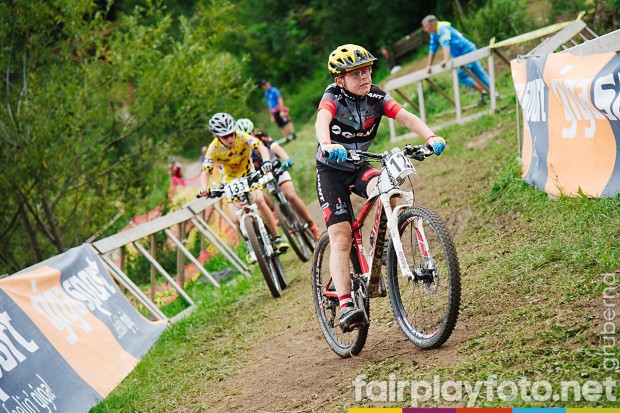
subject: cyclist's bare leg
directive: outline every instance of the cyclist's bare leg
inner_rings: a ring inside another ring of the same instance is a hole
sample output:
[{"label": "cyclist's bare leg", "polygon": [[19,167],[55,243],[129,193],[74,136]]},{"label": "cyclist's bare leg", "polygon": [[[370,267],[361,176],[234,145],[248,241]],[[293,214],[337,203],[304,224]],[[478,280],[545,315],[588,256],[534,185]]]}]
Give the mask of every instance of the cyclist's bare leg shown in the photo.
[{"label": "cyclist's bare leg", "polygon": [[351,291],[349,265],[350,252],[352,243],[351,232],[351,226],[349,222],[341,222],[329,226],[328,231],[330,242],[330,246],[331,252],[329,265],[331,274],[338,296],[350,295]]},{"label": "cyclist's bare leg", "polygon": [[228,203],[228,208],[232,222],[234,223],[238,234],[241,234],[240,225],[238,217],[235,213],[239,208],[233,203]]},{"label": "cyclist's bare leg", "polygon": [[251,192],[252,200],[255,202],[264,221],[266,226],[270,232],[275,238],[279,236],[276,223],[272,213],[267,204],[264,198],[266,198],[261,190],[255,190]]},{"label": "cyclist's bare leg", "polygon": [[270,197],[263,193],[265,195],[264,198],[267,205],[272,212],[274,211],[274,207],[273,203],[270,198]]},{"label": "cyclist's bare leg", "polygon": [[[369,181],[367,188],[367,196],[371,196],[370,195],[374,189],[378,182],[378,176],[373,178]],[[390,201],[392,207],[395,207],[397,203],[397,202],[395,198],[392,198]]]},{"label": "cyclist's bare leg", "polygon": [[306,223],[312,224],[313,222],[308,210],[303,202],[296,193],[294,185],[292,181],[286,181],[280,185],[280,188],[284,194],[287,200],[290,202],[294,209],[301,217]]},{"label": "cyclist's bare leg", "polygon": [[367,196],[371,196],[370,195],[374,189],[378,182],[379,177],[377,176],[370,180],[367,186],[366,193],[367,191]]}]

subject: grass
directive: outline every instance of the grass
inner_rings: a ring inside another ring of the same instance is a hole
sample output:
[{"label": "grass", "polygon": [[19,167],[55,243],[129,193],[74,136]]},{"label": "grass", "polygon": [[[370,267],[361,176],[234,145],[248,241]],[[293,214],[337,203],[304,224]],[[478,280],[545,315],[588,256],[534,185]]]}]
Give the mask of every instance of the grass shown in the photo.
[{"label": "grass", "polygon": [[[620,264],[620,197],[603,199],[550,197],[526,184],[521,178],[516,146],[514,96],[508,74],[498,78],[499,92],[504,96],[495,115],[486,115],[471,123],[449,127],[441,132],[448,142],[448,148],[440,158],[432,158],[416,166],[421,177],[415,182],[418,201],[433,208],[446,220],[455,239],[461,264],[463,289],[460,317],[454,335],[442,349],[415,353],[420,355],[416,363],[408,363],[398,356],[387,356],[379,361],[364,363],[351,375],[366,374],[366,381],[386,380],[391,373],[399,380],[433,380],[436,375],[442,380],[485,380],[495,375],[503,380],[547,380],[557,392],[561,382],[568,380],[603,382],[607,377],[617,378],[617,371],[605,370],[603,326],[604,288],[614,296],[608,302],[618,303],[618,284]],[[257,343],[269,336],[286,333],[287,325],[278,314],[286,314],[281,300],[272,300],[265,291],[264,280],[256,273],[251,279],[237,277],[223,285],[220,291],[204,286],[191,292],[200,305],[193,315],[168,329],[130,375],[92,412],[193,411],[215,411],[217,403],[203,395],[214,388],[242,386],[237,376],[242,368],[254,362],[249,358]],[[315,200],[313,167],[316,142],[311,124],[300,130],[299,139],[284,146],[296,162],[292,171],[300,195],[307,201]],[[617,407],[617,402],[605,399],[597,400],[540,401],[523,399],[519,394],[514,400],[480,397],[474,406]],[[307,268],[290,257],[283,263],[294,285],[307,277]],[[344,412],[351,406],[386,405],[365,401],[358,403],[344,402],[340,400],[326,403],[332,411]],[[379,151],[390,147],[385,123],[372,150]],[[350,375],[342,379],[339,391],[349,402],[353,400]],[[289,305],[311,298],[305,290],[295,295],[289,291],[287,297]],[[383,324],[391,318],[387,309],[373,315]],[[613,290],[605,282],[604,273],[615,273]],[[447,403],[430,399],[423,406],[439,406]],[[410,406],[412,402],[409,396],[393,406]],[[612,396],[620,397],[620,387],[616,386]],[[298,365],[300,372],[314,366]],[[385,302],[377,303],[380,308],[389,307]],[[216,387],[228,381],[233,385]]]},{"label": "grass", "polygon": [[279,303],[266,294],[262,275],[255,271],[250,279],[238,276],[220,286],[220,290],[198,283],[188,291],[197,302],[198,307],[196,311],[164,332],[157,343],[147,354],[127,378],[101,403],[91,409],[92,413],[100,412],[191,411],[210,411],[199,404],[200,392],[205,390],[204,384],[219,382],[231,378],[242,361],[244,353],[256,339],[268,329],[270,321],[268,311]]}]

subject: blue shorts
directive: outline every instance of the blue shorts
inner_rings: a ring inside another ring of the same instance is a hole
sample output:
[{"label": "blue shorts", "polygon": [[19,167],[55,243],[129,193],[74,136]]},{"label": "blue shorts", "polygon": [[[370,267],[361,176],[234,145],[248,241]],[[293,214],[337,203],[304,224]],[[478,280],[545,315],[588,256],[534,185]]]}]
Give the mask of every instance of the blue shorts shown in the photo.
[{"label": "blue shorts", "polygon": [[[476,61],[465,65],[475,76],[479,78],[482,83],[489,88],[489,78],[487,74],[482,66],[479,61]],[[462,67],[458,67],[458,79],[460,83],[469,88],[473,88],[474,83],[474,79],[468,75]]]}]

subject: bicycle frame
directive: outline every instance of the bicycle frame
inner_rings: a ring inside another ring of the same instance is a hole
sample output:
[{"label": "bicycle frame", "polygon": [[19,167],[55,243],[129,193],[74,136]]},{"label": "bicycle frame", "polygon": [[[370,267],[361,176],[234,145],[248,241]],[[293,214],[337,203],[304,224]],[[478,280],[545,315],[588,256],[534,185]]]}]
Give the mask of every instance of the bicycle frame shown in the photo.
[{"label": "bicycle frame", "polygon": [[[235,213],[238,217],[240,224],[240,229],[244,238],[244,239],[248,239],[248,234],[246,228],[244,224],[248,218],[254,218],[258,224],[260,234],[265,246],[267,256],[270,257],[274,255],[274,250],[271,242],[265,242],[270,239],[264,222],[258,213],[256,204],[244,204],[239,210],[235,211]],[[248,244],[248,248],[252,248],[250,244]],[[256,251],[253,252],[256,254]]]},{"label": "bicycle frame", "polygon": [[[381,271],[383,252],[386,247],[386,234],[389,229],[392,242],[403,277],[411,281],[415,278],[405,256],[398,228],[398,220],[401,210],[414,206],[414,192],[399,190],[399,185],[392,185],[386,170],[386,159],[382,159],[382,171],[379,181],[363,207],[358,217],[351,223],[352,237],[352,254],[356,257],[353,261],[355,274],[366,277],[367,294],[369,298],[385,297],[388,293],[380,288],[382,275]],[[361,230],[372,209],[377,201],[375,220],[372,231],[375,235],[371,248],[372,255],[367,255],[364,250]],[[423,257],[430,258],[428,244],[421,223],[416,223],[415,228],[417,241]],[[325,286],[324,294],[329,297],[337,297],[337,293],[328,290],[329,282]],[[392,207],[391,201],[394,197],[405,201],[399,205]],[[411,174],[416,174],[414,169]],[[358,263],[360,268],[355,268]]]},{"label": "bicycle frame", "polygon": [[[256,204],[251,202],[251,191],[245,192],[238,198],[242,206],[234,212],[237,216],[240,224],[240,229],[244,239],[248,239],[248,234],[245,225],[245,221],[249,218],[255,219],[258,224],[259,232],[265,246],[266,254],[269,257],[273,256],[275,252],[266,227],[263,220],[258,212],[258,208]],[[273,174],[269,174],[259,179],[259,183],[264,184],[273,181]],[[247,247],[251,249],[251,245]],[[257,251],[253,251],[255,255]],[[223,186],[231,184],[229,183]],[[249,179],[244,177],[244,179]]]}]

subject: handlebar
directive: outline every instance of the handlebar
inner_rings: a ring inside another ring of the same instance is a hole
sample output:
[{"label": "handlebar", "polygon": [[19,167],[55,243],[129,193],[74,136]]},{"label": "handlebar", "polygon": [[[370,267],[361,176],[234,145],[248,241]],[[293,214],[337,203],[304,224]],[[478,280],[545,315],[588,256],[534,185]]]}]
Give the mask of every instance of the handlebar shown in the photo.
[{"label": "handlebar", "polygon": [[[371,161],[381,161],[386,156],[387,152],[381,153],[382,154],[359,150],[348,150],[346,160],[351,162],[358,163],[370,160]],[[434,154],[432,146],[428,145],[419,145],[413,146],[406,144],[402,149],[403,153],[410,158],[422,161],[426,158]],[[328,157],[329,153],[326,151],[322,151],[323,157]]]},{"label": "handlebar", "polygon": [[[210,194],[205,198],[218,198],[225,194],[225,188],[226,184],[223,183],[218,186],[209,189]],[[258,170],[247,176],[249,186],[258,181],[264,176],[263,172],[260,170]],[[284,171],[286,169],[281,166],[277,169],[280,171]],[[202,198],[199,192],[196,196],[196,198]],[[271,172],[276,176],[276,168]]]}]

